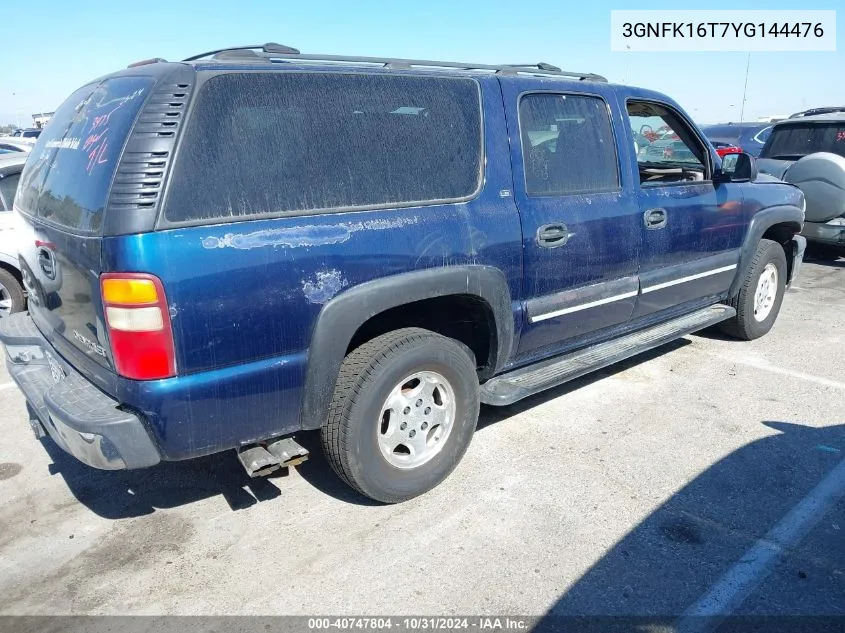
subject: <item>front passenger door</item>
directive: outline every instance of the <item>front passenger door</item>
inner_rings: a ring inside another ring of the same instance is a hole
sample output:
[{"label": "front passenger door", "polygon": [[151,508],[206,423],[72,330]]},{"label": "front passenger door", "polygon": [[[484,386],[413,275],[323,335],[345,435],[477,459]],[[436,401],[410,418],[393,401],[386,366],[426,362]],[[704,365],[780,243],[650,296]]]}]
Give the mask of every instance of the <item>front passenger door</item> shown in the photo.
[{"label": "front passenger door", "polygon": [[663,311],[693,309],[699,305],[715,302],[727,292],[735,276],[742,242],[747,224],[740,184],[733,183],[713,183],[714,158],[708,146],[676,106],[658,101],[629,99],[626,103],[628,119],[635,142],[637,172],[639,176],[638,194],[642,237],[639,272],[641,291],[632,319],[643,317]]}]

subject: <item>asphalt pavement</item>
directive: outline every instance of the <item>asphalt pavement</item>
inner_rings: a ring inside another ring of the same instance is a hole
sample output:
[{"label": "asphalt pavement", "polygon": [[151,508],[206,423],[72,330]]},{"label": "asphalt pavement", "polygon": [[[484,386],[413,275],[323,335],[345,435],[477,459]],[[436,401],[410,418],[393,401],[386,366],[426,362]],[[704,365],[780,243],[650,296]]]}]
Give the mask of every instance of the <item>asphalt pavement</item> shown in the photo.
[{"label": "asphalt pavement", "polygon": [[837,264],[806,263],[797,286],[787,294],[779,319],[769,336],[747,344],[705,331],[505,409],[483,408],[478,431],[463,461],[447,481],[425,496],[393,507],[370,503],[337,480],[320,454],[318,438],[308,434],[300,440],[313,450],[310,462],[267,479],[249,480],[232,453],[130,473],[92,470],[64,454],[49,440],[37,441],[28,427],[23,399],[2,367],[0,384],[0,614],[431,614],[642,616],[690,623],[701,614],[845,615],[845,309],[845,260]]}]

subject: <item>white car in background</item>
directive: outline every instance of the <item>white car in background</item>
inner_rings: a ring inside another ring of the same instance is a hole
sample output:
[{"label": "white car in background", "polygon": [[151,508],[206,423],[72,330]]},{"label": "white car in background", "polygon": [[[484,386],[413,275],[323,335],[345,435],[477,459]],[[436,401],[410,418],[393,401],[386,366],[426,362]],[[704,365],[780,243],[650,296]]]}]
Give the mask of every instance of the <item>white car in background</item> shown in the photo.
[{"label": "white car in background", "polygon": [[12,206],[21,173],[29,152],[10,152],[5,154],[0,154],[0,319],[16,312],[23,311],[26,306],[26,296],[23,288],[18,256],[18,247],[13,226]]},{"label": "white car in background", "polygon": [[22,139],[6,136],[0,136],[0,157],[10,154],[19,153],[29,153],[35,143],[27,139]]}]

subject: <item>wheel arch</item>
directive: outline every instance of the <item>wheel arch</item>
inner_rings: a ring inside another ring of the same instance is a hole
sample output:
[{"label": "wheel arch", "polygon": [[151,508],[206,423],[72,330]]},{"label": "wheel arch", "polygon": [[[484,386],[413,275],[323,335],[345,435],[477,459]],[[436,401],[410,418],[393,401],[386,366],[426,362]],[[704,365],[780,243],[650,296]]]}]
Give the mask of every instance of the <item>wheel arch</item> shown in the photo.
[{"label": "wheel arch", "polygon": [[317,318],[311,338],[302,398],[300,425],[303,429],[319,429],[327,415],[328,409],[337,380],[341,364],[357,332],[369,321],[390,310],[418,301],[453,296],[474,297],[488,305],[493,318],[495,341],[491,341],[489,362],[494,372],[507,361],[514,340],[514,321],[507,281],[503,273],[497,268],[480,265],[468,265],[417,271],[391,276],[357,285],[334,297],[324,305]]},{"label": "wheel arch", "polygon": [[0,267],[7,270],[18,278],[21,276],[18,259],[10,254],[0,251]]},{"label": "wheel arch", "polygon": [[755,214],[750,223],[748,231],[740,250],[740,254],[736,275],[729,291],[729,298],[733,300],[737,296],[753,259],[754,254],[761,239],[771,239],[781,244],[784,248],[787,260],[788,272],[791,279],[796,252],[788,247],[793,237],[799,233],[803,227],[804,215],[801,208],[789,205],[781,205],[765,209]]}]

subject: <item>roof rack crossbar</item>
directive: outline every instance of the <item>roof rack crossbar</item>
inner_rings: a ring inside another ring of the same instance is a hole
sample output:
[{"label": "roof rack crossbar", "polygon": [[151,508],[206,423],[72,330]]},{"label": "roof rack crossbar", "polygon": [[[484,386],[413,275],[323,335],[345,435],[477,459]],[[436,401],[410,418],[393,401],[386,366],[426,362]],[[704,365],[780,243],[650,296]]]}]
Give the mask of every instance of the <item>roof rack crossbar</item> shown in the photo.
[{"label": "roof rack crossbar", "polygon": [[562,70],[556,66],[544,62],[520,64],[485,64],[397,58],[390,58],[301,53],[296,49],[276,44],[264,44],[266,45],[234,47],[216,50],[187,58],[182,61],[194,61],[221,53],[237,51],[254,51],[248,56],[274,60],[287,60],[321,62],[360,63],[381,65],[393,69],[409,69],[414,67],[443,68],[452,68],[462,70],[480,70],[503,74],[517,74],[521,73],[567,77],[590,81],[607,82],[606,77],[593,73],[582,73]]}]

